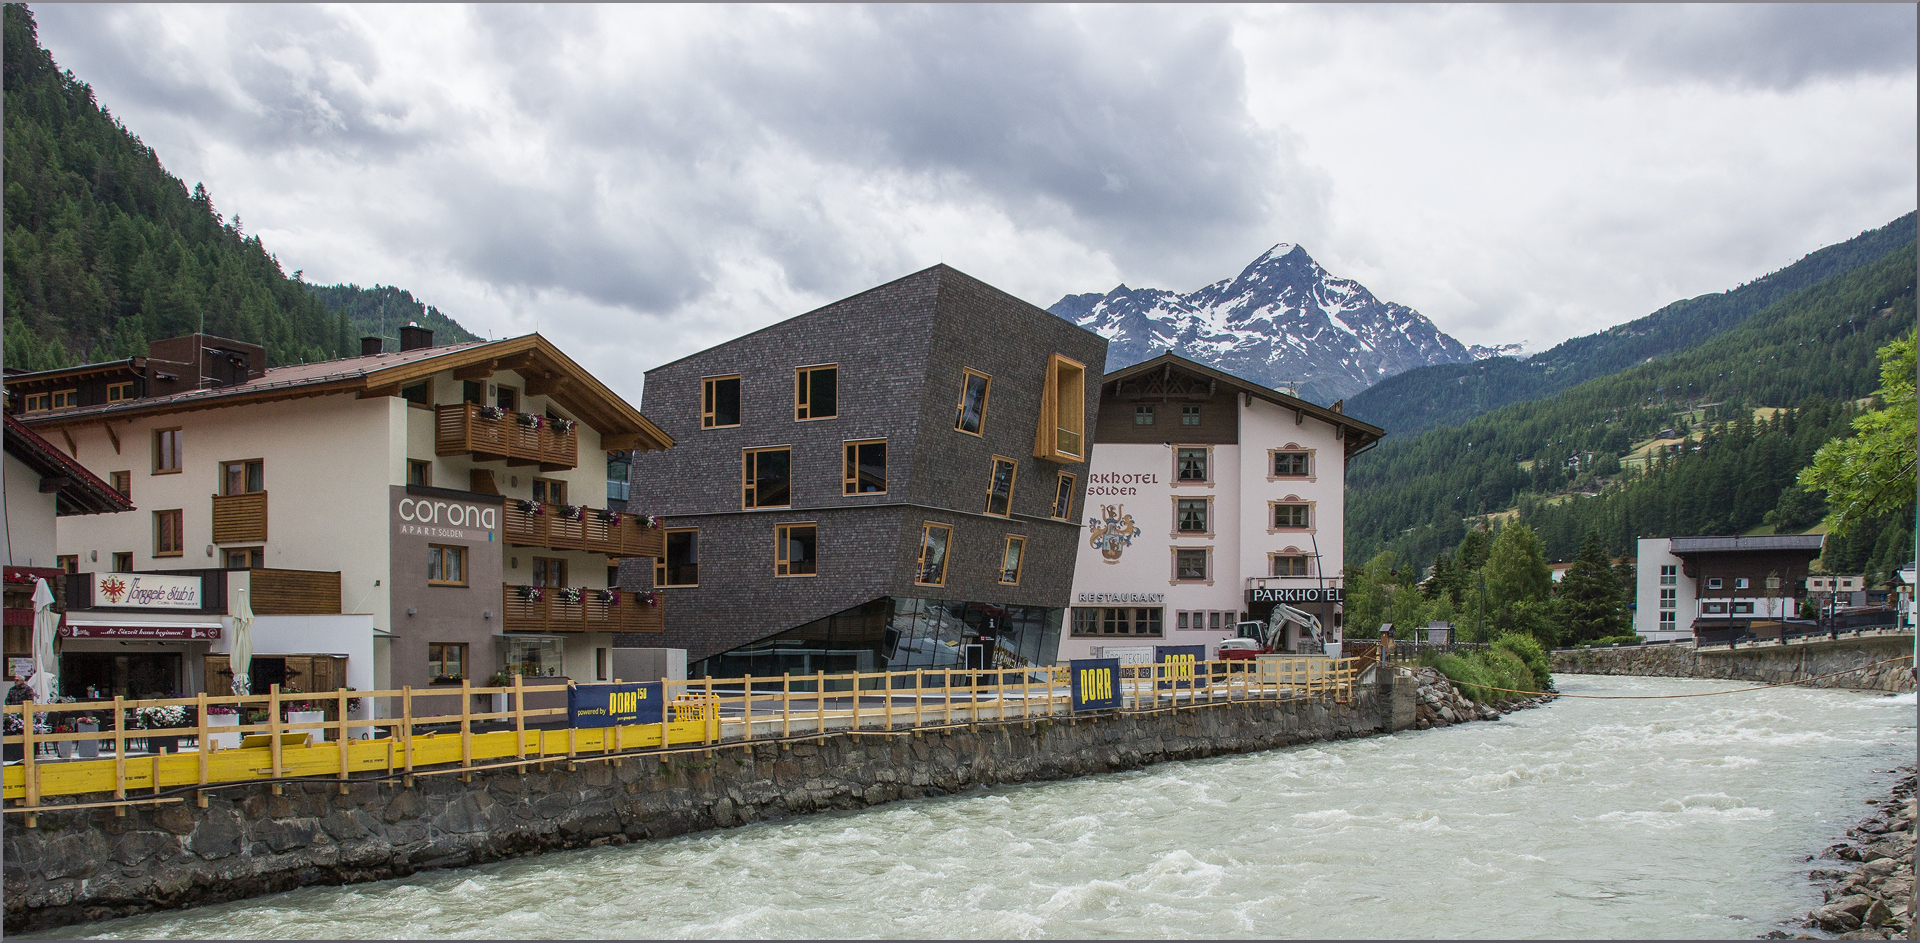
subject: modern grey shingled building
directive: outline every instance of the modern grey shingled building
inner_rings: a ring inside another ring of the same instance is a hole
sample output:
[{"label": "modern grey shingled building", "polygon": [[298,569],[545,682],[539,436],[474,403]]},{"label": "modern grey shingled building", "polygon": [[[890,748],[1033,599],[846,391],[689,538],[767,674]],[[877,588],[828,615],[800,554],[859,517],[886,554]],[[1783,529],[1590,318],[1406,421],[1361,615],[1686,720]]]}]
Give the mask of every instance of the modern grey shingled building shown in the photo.
[{"label": "modern grey shingled building", "polygon": [[[647,372],[647,411],[679,445],[673,450],[634,456],[632,504],[665,517],[668,550],[650,577],[668,601],[666,634],[644,644],[687,648],[691,674],[723,677],[920,667],[1043,664],[1052,662],[1069,596],[1106,340],[944,265],[938,265]],[[642,586],[648,577],[628,571],[621,583]]]}]

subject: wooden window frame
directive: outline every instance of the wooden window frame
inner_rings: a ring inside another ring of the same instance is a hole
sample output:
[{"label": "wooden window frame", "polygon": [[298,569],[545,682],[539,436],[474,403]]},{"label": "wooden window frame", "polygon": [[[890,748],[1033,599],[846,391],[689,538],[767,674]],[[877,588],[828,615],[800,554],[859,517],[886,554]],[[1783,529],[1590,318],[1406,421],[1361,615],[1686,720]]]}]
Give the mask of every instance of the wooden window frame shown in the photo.
[{"label": "wooden window frame", "polygon": [[[743,417],[738,414],[743,411],[744,389],[742,374],[733,374],[702,377],[699,403],[701,408],[701,429],[738,428]],[[734,422],[722,424],[717,422],[715,383],[731,380],[736,383],[736,414]]]},{"label": "wooden window frame", "polygon": [[[1180,425],[1184,427],[1197,427],[1201,425],[1203,420],[1201,411],[1202,407],[1197,405],[1182,405],[1181,410],[1181,420]],[[1192,421],[1188,421],[1190,416]]]},{"label": "wooden window frame", "polygon": [[[656,560],[654,584],[656,588],[678,588],[699,586],[698,572],[699,538],[699,527],[669,528],[663,531],[663,542],[662,557]],[[668,583],[669,562],[666,554],[672,535],[678,533],[693,533],[694,564],[696,579],[689,583]]]},{"label": "wooden window frame", "polygon": [[[984,438],[984,427],[991,395],[992,375],[966,366],[963,370],[962,386],[956,406],[955,431]],[[968,393],[971,386],[970,379],[976,377],[983,380],[977,430],[968,430],[964,426]]]},{"label": "wooden window frame", "polygon": [[[1005,536],[1002,559],[998,574],[998,582],[1002,585],[1019,585],[1024,568],[1026,536],[1009,534]],[[1007,559],[1012,554],[1016,543],[1019,548],[1019,554],[1015,559],[1011,580],[1007,578]]]},{"label": "wooden window frame", "polygon": [[[795,421],[812,421],[838,418],[838,363],[826,363],[795,368]],[[809,381],[813,373],[828,370],[834,371],[834,412],[824,415],[813,414]]]},{"label": "wooden window frame", "polygon": [[[524,404],[524,394],[521,388],[502,383],[491,383],[491,388],[495,407],[516,413],[521,411]],[[512,401],[511,406],[504,406],[500,404],[500,398],[503,393],[509,394]]]},{"label": "wooden window frame", "polygon": [[[1210,538],[1215,536],[1213,508],[1214,495],[1184,495],[1176,494],[1169,497],[1172,504],[1172,521],[1173,525],[1171,535],[1175,538]],[[1191,501],[1202,501],[1205,505],[1203,510],[1205,529],[1201,531],[1190,531],[1181,529],[1181,503]]]},{"label": "wooden window frame", "polygon": [[[1034,453],[1034,457],[1061,463],[1077,463],[1085,461],[1089,452],[1086,400],[1088,375],[1086,365],[1057,353],[1049,355],[1044,382]],[[1069,449],[1062,436],[1063,432],[1076,438],[1075,449]],[[1065,389],[1070,378],[1074,389]]]},{"label": "wooden window frame", "polygon": [[[431,586],[466,587],[470,585],[467,548],[463,545],[430,543],[427,584]],[[458,560],[460,580],[445,579],[446,562],[450,557]],[[433,552],[440,551],[442,579],[434,579]]]},{"label": "wooden window frame", "polygon": [[[1316,481],[1315,467],[1317,463],[1316,449],[1302,447],[1288,442],[1285,446],[1268,450],[1267,480],[1272,481]],[[1302,474],[1279,474],[1278,466],[1281,456],[1304,455],[1307,470]]]},{"label": "wooden window frame", "polygon": [[50,409],[61,409],[77,407],[80,403],[77,389],[70,389],[51,391],[50,396]]},{"label": "wooden window frame", "polygon": [[[791,522],[776,525],[775,532],[776,541],[775,554],[775,576],[781,578],[804,578],[817,576],[819,565],[818,526],[817,522]],[[791,532],[802,528],[814,531],[814,551],[813,572],[800,573],[792,571],[792,560],[786,556]]]},{"label": "wooden window frame", "polygon": [[56,555],[56,568],[66,573],[77,573],[79,565],[79,556],[75,554]]},{"label": "wooden window frame", "polygon": [[[1290,495],[1284,498],[1268,501],[1269,510],[1268,519],[1268,533],[1317,533],[1316,510],[1317,502],[1306,500],[1294,495]],[[1284,526],[1279,524],[1278,511],[1282,507],[1305,507],[1306,524],[1299,526],[1288,525]]]},{"label": "wooden window frame", "polygon": [[[791,445],[742,449],[741,506],[743,510],[792,507],[794,479],[792,457]],[[757,504],[758,496],[754,482],[756,477],[757,465],[755,458],[759,453],[784,452],[788,455],[788,498],[783,504]],[[748,500],[751,494],[753,501]]]},{"label": "wooden window frame", "polygon": [[[432,487],[432,473],[433,465],[432,461],[408,459],[408,465],[407,484]],[[418,476],[420,480],[416,481],[415,471],[423,473]]]},{"label": "wooden window frame", "polygon": [[[1213,445],[1190,445],[1174,444],[1171,451],[1173,465],[1172,469],[1171,480],[1174,487],[1213,487],[1215,483],[1213,455],[1214,449]],[[1183,450],[1204,450],[1205,474],[1204,480],[1183,480],[1180,476],[1181,454]]]},{"label": "wooden window frame", "polygon": [[[184,509],[167,509],[152,511],[153,533],[153,554],[155,558],[184,556]],[[161,523],[166,517],[174,521],[173,534],[176,545],[168,549],[163,540],[167,528]]]},{"label": "wooden window frame", "polygon": [[[990,459],[989,483],[986,491],[987,497],[984,513],[990,516],[1011,519],[1013,511],[1012,503],[1020,464],[1014,459],[999,455],[993,455]],[[1013,467],[1008,479],[1006,495],[1006,506],[1004,512],[996,512],[992,509],[996,497],[995,486],[998,477],[997,472],[1001,463],[1005,463]]]},{"label": "wooden window frame", "polygon": [[[917,557],[913,585],[945,587],[945,581],[953,550],[953,525],[923,520],[922,537],[920,551]],[[936,581],[927,581],[923,579],[926,573],[926,559],[931,545],[929,537],[936,528],[945,532],[944,547],[940,562],[940,570]]]},{"label": "wooden window frame", "polygon": [[[1270,577],[1281,578],[1289,578],[1310,577],[1313,566],[1312,556],[1296,551],[1290,552],[1286,551],[1272,552],[1268,553],[1269,563],[1268,569]],[[1302,561],[1301,572],[1284,574],[1277,572],[1277,564],[1282,559]]]},{"label": "wooden window frame", "polygon": [[109,484],[124,497],[131,498],[131,488],[132,474],[130,470],[118,470],[109,473]]},{"label": "wooden window frame", "polygon": [[[130,551],[112,552],[112,560],[113,572],[131,572],[134,568],[134,553]],[[123,562],[127,563],[125,567],[119,566]]]},{"label": "wooden window frame", "polygon": [[[533,498],[543,503],[561,505],[570,504],[570,491],[569,482],[563,479],[558,479],[536,476],[529,478],[530,498],[534,493],[535,482],[542,485],[545,498]],[[553,500],[555,486],[558,486],[560,501]]]},{"label": "wooden window frame", "polygon": [[551,573],[553,565],[557,564],[559,571],[558,582],[533,582],[532,585],[545,589],[554,589],[565,588],[568,584],[569,561],[565,558],[535,555],[530,557],[529,564],[530,581],[537,578],[532,575],[539,569],[539,564],[544,563],[548,565],[547,570]]},{"label": "wooden window frame", "polygon": [[1134,426],[1155,426],[1157,418],[1155,405],[1149,404],[1136,404],[1134,412]]},{"label": "wooden window frame", "polygon": [[[157,475],[182,473],[184,464],[184,434],[183,427],[167,427],[153,430],[151,438],[152,454],[152,474]],[[162,442],[169,433],[178,433],[172,458],[175,464],[171,466],[162,466],[163,454]]]},{"label": "wooden window frame", "polygon": [[51,409],[51,392],[46,392],[24,394],[22,401],[22,412],[28,413],[48,411]]},{"label": "wooden window frame", "polygon": [[[430,682],[455,682],[468,677],[470,646],[464,642],[429,642],[427,663]],[[459,655],[458,661],[460,670],[459,674],[448,674],[443,671],[438,676],[433,673],[436,666],[443,669],[448,664],[444,653],[449,649],[457,651]]]},{"label": "wooden window frame", "polygon": [[[218,484],[221,496],[230,496],[265,492],[264,458],[247,458],[245,459],[224,460],[218,463]],[[242,488],[246,485],[247,470],[244,466],[258,464],[260,468],[260,481],[261,487],[256,491],[249,491],[231,492],[227,490],[229,465],[242,465]]]},{"label": "wooden window frame", "polygon": [[886,494],[888,489],[884,462],[881,480],[882,488],[877,491],[858,491],[860,470],[858,451],[860,446],[877,445],[885,447],[888,440],[884,438],[843,441],[843,496],[866,497]]},{"label": "wooden window frame", "polygon": [[[257,545],[245,547],[229,547],[221,548],[222,569],[235,569],[264,567],[264,547]],[[247,554],[249,559],[246,565],[237,567],[231,564],[230,559],[235,553]],[[259,558],[257,565],[251,558],[257,554]]]},{"label": "wooden window frame", "polygon": [[[1056,489],[1053,503],[1050,513],[1053,520],[1068,521],[1073,520],[1073,510],[1074,490],[1077,486],[1077,476],[1067,472],[1059,472],[1056,479]],[[1065,507],[1061,506],[1062,489],[1064,489]]]},{"label": "wooden window frame", "polygon": [[[409,407],[430,410],[434,409],[435,399],[434,377],[429,376],[417,382],[408,384],[398,390],[398,395]],[[407,396],[407,392],[414,389],[422,389],[421,399],[417,399]]]},{"label": "wooden window frame", "polygon": [[[1167,630],[1165,606],[1074,606],[1068,615],[1065,628],[1070,638],[1165,638]],[[1142,613],[1149,613],[1148,617],[1142,619]]]},{"label": "wooden window frame", "polygon": [[[1171,566],[1170,583],[1180,585],[1214,585],[1213,555],[1211,547],[1175,547],[1170,548],[1170,560]],[[1201,553],[1203,561],[1202,568],[1204,574],[1202,578],[1181,578],[1180,573],[1180,557],[1181,553]]]}]

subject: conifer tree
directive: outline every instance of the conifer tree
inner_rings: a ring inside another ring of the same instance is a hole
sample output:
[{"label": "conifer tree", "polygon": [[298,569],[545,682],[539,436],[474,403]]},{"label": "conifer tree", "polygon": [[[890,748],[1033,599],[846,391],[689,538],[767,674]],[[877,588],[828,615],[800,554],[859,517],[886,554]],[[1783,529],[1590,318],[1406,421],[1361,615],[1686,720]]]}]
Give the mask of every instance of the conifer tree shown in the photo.
[{"label": "conifer tree", "polygon": [[1556,588],[1559,600],[1560,636],[1563,641],[1573,643],[1592,640],[1624,633],[1624,616],[1620,604],[1620,594],[1613,570],[1606,556],[1602,542],[1596,532],[1589,532],[1578,555]]}]

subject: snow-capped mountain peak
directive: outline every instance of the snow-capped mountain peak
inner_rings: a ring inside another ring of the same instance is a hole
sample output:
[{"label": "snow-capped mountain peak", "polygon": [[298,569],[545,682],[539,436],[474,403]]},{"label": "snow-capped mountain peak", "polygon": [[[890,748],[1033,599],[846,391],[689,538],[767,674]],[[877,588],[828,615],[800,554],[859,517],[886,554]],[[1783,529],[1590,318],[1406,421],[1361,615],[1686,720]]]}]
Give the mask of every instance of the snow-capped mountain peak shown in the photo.
[{"label": "snow-capped mountain peak", "polygon": [[1359,282],[1330,275],[1301,246],[1282,242],[1264,252],[1237,275],[1186,294],[1121,285],[1105,293],[1066,295],[1048,310],[1109,339],[1107,370],[1118,369],[1168,350],[1269,386],[1297,383],[1301,396],[1326,401],[1349,397],[1387,377],[1421,365],[1477,360],[1476,353],[1442,332],[1414,309],[1379,300]]}]

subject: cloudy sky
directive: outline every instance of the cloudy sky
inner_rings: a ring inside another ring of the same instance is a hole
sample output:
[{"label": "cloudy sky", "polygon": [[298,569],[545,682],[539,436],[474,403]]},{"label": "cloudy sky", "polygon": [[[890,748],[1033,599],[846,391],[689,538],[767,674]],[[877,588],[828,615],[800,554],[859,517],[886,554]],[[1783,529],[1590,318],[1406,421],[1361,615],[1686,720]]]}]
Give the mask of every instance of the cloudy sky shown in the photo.
[{"label": "cloudy sky", "polygon": [[1914,5],[1614,6],[908,7],[124,6],[38,5],[42,42],[188,184],[196,181],[308,281],[399,285],[492,337],[539,329],[632,395],[640,370],[940,261],[1038,304],[1119,284],[1188,290],[1231,275],[1276,241],[1301,243],[1324,265],[1424,314],[1465,343],[1527,342],[1531,350],[1643,315],[1674,299],[1728,288],[1916,207],[1916,21]]}]

